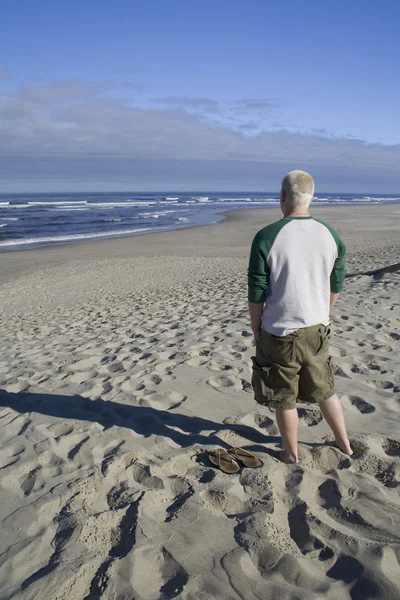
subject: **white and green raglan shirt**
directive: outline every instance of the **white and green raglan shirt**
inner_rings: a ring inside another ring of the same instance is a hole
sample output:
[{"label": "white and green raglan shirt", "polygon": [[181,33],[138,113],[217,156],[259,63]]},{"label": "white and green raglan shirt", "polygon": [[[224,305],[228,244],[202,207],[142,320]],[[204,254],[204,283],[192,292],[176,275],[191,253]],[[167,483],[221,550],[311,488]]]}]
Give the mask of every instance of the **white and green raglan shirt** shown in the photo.
[{"label": "white and green raglan shirt", "polygon": [[342,292],[345,273],[345,245],[337,232],[329,225],[313,217],[307,217],[287,217],[267,226],[257,233],[252,243],[248,274],[248,300],[253,303],[264,303],[262,322],[262,328],[272,335],[285,336],[298,329],[320,324],[329,325],[330,292]]}]

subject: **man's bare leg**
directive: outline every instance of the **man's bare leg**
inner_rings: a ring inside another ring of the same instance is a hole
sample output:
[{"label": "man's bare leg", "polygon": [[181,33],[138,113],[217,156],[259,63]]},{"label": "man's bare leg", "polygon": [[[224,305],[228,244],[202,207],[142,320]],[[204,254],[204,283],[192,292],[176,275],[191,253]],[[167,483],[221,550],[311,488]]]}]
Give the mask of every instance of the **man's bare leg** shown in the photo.
[{"label": "man's bare leg", "polygon": [[320,403],[321,412],[334,434],[336,444],[342,452],[350,456],[353,454],[347,434],[341,401],[336,394]]},{"label": "man's bare leg", "polygon": [[290,464],[298,462],[298,450],[297,446],[298,428],[298,414],[297,409],[281,410],[283,409],[276,409],[276,416],[279,429],[281,434],[284,451],[282,461],[288,464]]}]

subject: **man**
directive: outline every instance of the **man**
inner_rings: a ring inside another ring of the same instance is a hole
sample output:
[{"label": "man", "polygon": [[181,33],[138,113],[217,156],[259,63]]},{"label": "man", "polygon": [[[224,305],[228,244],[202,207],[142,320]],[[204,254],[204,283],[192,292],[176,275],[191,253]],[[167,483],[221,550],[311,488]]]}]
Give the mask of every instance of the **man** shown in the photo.
[{"label": "man", "polygon": [[329,353],[330,331],[330,311],[342,290],[345,273],[345,245],[336,231],[328,225],[309,215],[309,206],[314,196],[314,181],[308,173],[301,171],[291,171],[282,181],[280,204],[284,218],[267,226],[257,233],[252,244],[248,273],[248,294],[251,323],[256,342],[256,355],[253,359],[253,372],[252,383],[256,401],[275,410],[283,445],[282,460],[286,463],[298,462],[297,432],[298,426],[297,402],[318,403],[324,417],[334,433],[336,445],[349,457],[353,454],[347,435],[341,403],[334,390],[334,381]]}]

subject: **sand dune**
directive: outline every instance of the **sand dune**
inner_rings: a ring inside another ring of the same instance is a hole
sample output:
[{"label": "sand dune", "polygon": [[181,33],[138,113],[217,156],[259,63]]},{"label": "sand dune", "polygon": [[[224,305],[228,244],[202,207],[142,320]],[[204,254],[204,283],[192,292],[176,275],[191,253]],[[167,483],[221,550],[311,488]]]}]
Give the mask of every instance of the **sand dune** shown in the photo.
[{"label": "sand dune", "polygon": [[[395,269],[378,270],[396,263],[399,253],[390,235],[375,234],[371,242],[369,216],[354,241],[344,221],[342,233],[350,248],[349,264],[352,274],[332,315],[334,337],[331,349],[338,392],[342,400],[356,458],[350,460],[330,443],[329,431],[315,407],[300,406],[300,464],[285,466],[279,460],[279,437],[273,414],[254,403],[250,382],[250,358],[254,351],[247,315],[245,278],[248,237],[257,230],[259,217],[250,212],[220,225],[191,230],[198,254],[170,257],[162,239],[156,256],[70,261],[67,247],[63,264],[46,265],[39,252],[37,266],[0,284],[1,317],[0,394],[0,486],[1,493],[0,600],[170,599],[201,600],[386,599],[397,600],[400,593],[400,371],[399,366],[400,278]],[[259,470],[244,469],[231,477],[212,467],[207,458],[208,449],[241,445],[252,449],[265,462]],[[241,255],[216,249],[206,260],[200,250],[216,230],[229,237],[247,232],[241,241]]]}]

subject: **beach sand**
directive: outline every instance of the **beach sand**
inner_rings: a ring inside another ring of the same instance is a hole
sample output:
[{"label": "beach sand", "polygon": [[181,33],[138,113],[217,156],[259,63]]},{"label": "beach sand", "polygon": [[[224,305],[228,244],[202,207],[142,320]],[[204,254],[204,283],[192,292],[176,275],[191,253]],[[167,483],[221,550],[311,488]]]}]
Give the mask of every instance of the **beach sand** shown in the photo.
[{"label": "beach sand", "polygon": [[[400,271],[370,272],[400,262],[400,205],[394,206],[314,207],[312,213],[336,227],[348,246],[346,287],[332,313],[333,335],[331,350],[336,378],[355,455],[352,461],[331,445],[329,430],[315,407],[300,406],[300,465],[284,465],[278,460],[279,440],[274,414],[252,400],[250,358],[254,351],[247,310],[246,272],[250,243],[257,230],[281,216],[276,209],[231,212],[218,224],[171,232],[0,254],[0,600],[162,600],[172,598],[188,600],[364,600],[368,598],[394,600],[400,598],[400,357]],[[249,447],[263,460],[263,467],[228,476],[210,465],[207,450],[234,445]]]}]

